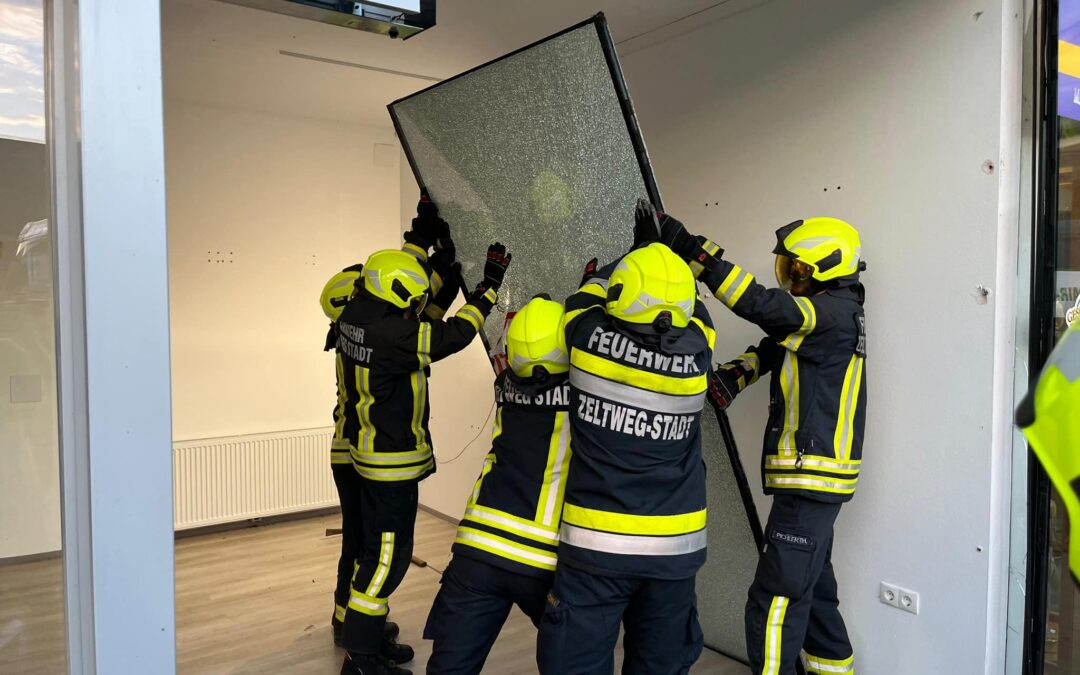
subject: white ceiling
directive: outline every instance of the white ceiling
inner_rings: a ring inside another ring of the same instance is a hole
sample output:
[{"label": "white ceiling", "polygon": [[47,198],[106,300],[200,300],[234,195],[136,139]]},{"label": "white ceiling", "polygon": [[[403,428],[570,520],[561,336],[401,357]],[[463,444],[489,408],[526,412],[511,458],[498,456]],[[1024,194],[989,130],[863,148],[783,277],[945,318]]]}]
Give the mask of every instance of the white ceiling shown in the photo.
[{"label": "white ceiling", "polygon": [[215,105],[364,124],[389,125],[385,104],[433,83],[425,80],[281,55],[280,50],[435,78],[448,77],[583,20],[598,11],[604,11],[616,43],[643,34],[700,11],[727,3],[714,0],[596,0],[592,4],[574,0],[439,0],[437,26],[406,41],[242,7],[212,0],[165,0],[164,11],[165,97]]}]

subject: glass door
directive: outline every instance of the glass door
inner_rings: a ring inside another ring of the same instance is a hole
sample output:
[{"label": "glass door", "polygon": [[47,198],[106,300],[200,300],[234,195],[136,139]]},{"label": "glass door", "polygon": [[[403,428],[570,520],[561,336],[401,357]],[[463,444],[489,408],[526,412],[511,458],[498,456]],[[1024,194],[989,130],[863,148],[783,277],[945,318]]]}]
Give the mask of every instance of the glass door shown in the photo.
[{"label": "glass door", "polygon": [[[1036,270],[1032,330],[1032,371],[1036,371],[1068,325],[1080,320],[1080,0],[1062,0],[1046,3],[1047,33],[1045,56],[1048,80],[1044,136],[1046,166],[1044,184],[1045,207],[1036,236]],[[1064,505],[1040,469],[1032,465],[1030,525],[1031,538],[1030,612],[1034,629],[1029,639],[1028,672],[1058,675],[1080,672],[1080,592],[1068,572],[1069,525]]]},{"label": "glass door", "polygon": [[0,472],[0,673],[67,672],[63,562],[61,558],[61,501],[57,409],[53,247],[49,161],[49,149],[46,144],[45,77],[45,29],[43,0],[0,0],[0,456],[4,465]]}]

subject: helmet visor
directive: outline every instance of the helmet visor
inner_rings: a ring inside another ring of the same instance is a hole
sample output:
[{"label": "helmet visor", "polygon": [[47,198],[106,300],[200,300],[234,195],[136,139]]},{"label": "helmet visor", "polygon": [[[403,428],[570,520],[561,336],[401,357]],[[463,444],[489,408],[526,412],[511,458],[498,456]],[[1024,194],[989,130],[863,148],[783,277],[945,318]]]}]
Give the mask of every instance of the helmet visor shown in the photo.
[{"label": "helmet visor", "polygon": [[417,317],[421,317],[429,301],[430,296],[428,292],[425,292],[412,298],[410,302],[410,311]]},{"label": "helmet visor", "polygon": [[776,255],[775,272],[777,280],[781,288],[785,290],[790,290],[793,283],[806,281],[812,277],[814,271],[813,267],[803,262],[784,255]]}]

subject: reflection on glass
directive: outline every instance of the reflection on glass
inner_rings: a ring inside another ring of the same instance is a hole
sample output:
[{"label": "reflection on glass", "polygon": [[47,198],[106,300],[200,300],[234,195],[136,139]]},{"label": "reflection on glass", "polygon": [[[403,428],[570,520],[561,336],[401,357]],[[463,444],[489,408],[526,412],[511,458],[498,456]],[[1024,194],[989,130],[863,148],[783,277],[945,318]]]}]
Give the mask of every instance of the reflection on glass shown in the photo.
[{"label": "reflection on glass", "polygon": [[0,0],[0,451],[4,463],[0,473],[0,673],[66,672],[66,647],[63,617],[63,580],[60,556],[60,509],[51,236],[49,225],[49,176],[45,134],[42,0]]}]

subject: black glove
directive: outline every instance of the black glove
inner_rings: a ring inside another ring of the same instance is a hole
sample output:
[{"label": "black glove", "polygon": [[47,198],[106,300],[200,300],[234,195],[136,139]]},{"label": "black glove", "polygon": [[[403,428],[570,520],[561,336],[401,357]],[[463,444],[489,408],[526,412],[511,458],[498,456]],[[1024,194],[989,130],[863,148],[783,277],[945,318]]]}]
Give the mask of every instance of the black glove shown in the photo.
[{"label": "black glove", "polygon": [[445,282],[453,273],[453,267],[455,263],[454,257],[452,252],[446,249],[438,249],[428,258],[428,264],[433,273],[437,273]]},{"label": "black glove", "polygon": [[688,232],[681,222],[667,214],[659,214],[660,241],[673,250],[676,254],[685,259],[689,259],[693,257],[700,247],[696,238]]},{"label": "black glove", "polygon": [[595,274],[598,267],[598,259],[594,257],[585,265],[581,281],[578,287],[584,286]]},{"label": "black glove", "polygon": [[656,210],[648,200],[642,198],[637,201],[635,209],[635,221],[633,247],[635,249],[653,242],[660,241],[661,232]]},{"label": "black glove", "polygon": [[512,258],[511,254],[507,252],[506,247],[497,241],[489,247],[484,268],[484,278],[481,284],[487,288],[498,290],[502,283]]},{"label": "black glove", "polygon": [[438,217],[438,210],[424,189],[422,189],[417,208],[417,216],[413,218],[410,231],[406,232],[403,238],[407,242],[425,250],[431,248],[445,231],[448,235],[448,225]]},{"label": "black glove", "polygon": [[425,251],[433,246],[438,239],[439,233],[439,219],[429,219],[417,217],[412,220],[411,229],[404,234],[403,238],[407,242],[425,250]]},{"label": "black glove", "polygon": [[456,246],[451,237],[448,223],[444,219],[438,219],[440,231],[435,246],[436,251],[446,251],[452,261],[456,259]]},{"label": "black glove", "polygon": [[726,410],[731,404],[738,393],[737,387],[729,376],[726,377],[721,371],[718,371],[708,378],[708,386],[709,396],[716,407],[720,410]]},{"label": "black glove", "polygon": [[420,196],[417,207],[417,213],[419,218],[430,218],[434,219],[438,218],[439,213],[437,207],[431,199],[429,194],[426,188],[421,188],[420,192]]},{"label": "black glove", "polygon": [[[755,371],[749,366],[741,359],[719,365],[709,379],[709,396],[720,410],[724,410],[728,408],[738,394],[755,381]],[[752,346],[747,348],[746,354],[751,354],[760,357],[758,347]]]}]

